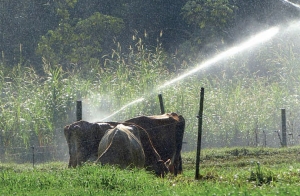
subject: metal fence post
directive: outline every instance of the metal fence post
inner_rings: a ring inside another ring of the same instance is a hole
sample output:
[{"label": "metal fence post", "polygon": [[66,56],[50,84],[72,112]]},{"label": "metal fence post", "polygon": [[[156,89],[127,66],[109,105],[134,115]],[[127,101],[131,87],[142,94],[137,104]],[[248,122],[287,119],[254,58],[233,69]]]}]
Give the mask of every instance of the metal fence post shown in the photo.
[{"label": "metal fence post", "polygon": [[264,147],[268,146],[267,145],[267,139],[265,130],[263,130],[264,140]]},{"label": "metal fence post", "polygon": [[77,101],[76,110],[76,117],[77,121],[83,120],[82,119],[82,101]]},{"label": "metal fence post", "polygon": [[197,146],[196,163],[196,169],[195,178],[197,181],[200,177],[200,159],[201,143],[202,133],[202,129],[203,111],[204,93],[204,89],[202,86],[200,96],[200,106],[199,113],[197,117],[198,117],[198,135]]},{"label": "metal fence post", "polygon": [[34,167],[35,160],[34,151],[34,145],[30,148],[32,148],[32,159],[33,169]]},{"label": "metal fence post", "polygon": [[282,125],[282,147],[287,147],[287,143],[286,128],[286,114],[285,109],[281,109]]},{"label": "metal fence post", "polygon": [[160,104],[161,114],[164,114],[165,112],[163,101],[162,94],[160,94],[158,95]]}]

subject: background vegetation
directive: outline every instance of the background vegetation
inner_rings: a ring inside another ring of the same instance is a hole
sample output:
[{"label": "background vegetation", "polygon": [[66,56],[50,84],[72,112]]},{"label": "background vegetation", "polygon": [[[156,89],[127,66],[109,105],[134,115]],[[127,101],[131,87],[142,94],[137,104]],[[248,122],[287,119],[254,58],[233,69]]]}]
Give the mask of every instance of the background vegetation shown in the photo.
[{"label": "background vegetation", "polygon": [[134,43],[132,37],[141,37],[145,35],[144,41],[148,47],[155,46],[159,37],[164,50],[170,54],[176,54],[180,61],[175,64],[170,62],[165,65],[179,67],[183,60],[189,61],[199,57],[199,53],[206,55],[230,44],[240,37],[245,37],[253,32],[271,25],[286,22],[299,16],[298,10],[288,4],[281,1],[255,0],[250,2],[246,0],[217,0],[211,1],[193,0],[113,0],[109,2],[102,0],[25,0],[21,2],[17,0],[0,0],[0,50],[2,54],[2,61],[11,67],[19,64],[20,44],[22,48],[22,54],[23,58],[22,65],[33,66],[38,69],[38,73],[42,72],[42,56],[54,64],[60,63],[63,67],[73,64],[78,68],[86,65],[91,59],[104,60],[103,56],[111,54],[113,39],[121,43],[125,50]]},{"label": "background vegetation", "polygon": [[197,119],[200,87],[205,87],[205,97],[203,147],[246,146],[263,146],[276,147],[280,146],[280,108],[287,109],[288,128],[288,145],[298,144],[299,124],[299,50],[299,37],[297,28],[282,28],[279,35],[264,47],[254,48],[242,54],[231,57],[224,61],[161,90],[156,90],[159,86],[172,79],[218,52],[259,30],[298,17],[298,11],[279,1],[256,1],[250,5],[248,1],[148,1],[131,1],[117,0],[108,4],[103,1],[84,2],[75,0],[45,1],[26,0],[21,2],[3,0],[0,5],[1,13],[1,35],[0,90],[0,157],[1,161],[30,161],[34,149],[37,161],[67,158],[67,147],[63,132],[64,126],[75,121],[75,110],[76,100],[83,100],[84,120],[100,121],[129,103],[142,97],[144,100],[124,109],[107,120],[122,121],[140,115],[151,115],[160,113],[157,94],[162,92],[167,112],[178,112],[186,118],[185,151],[194,150],[197,136]]}]

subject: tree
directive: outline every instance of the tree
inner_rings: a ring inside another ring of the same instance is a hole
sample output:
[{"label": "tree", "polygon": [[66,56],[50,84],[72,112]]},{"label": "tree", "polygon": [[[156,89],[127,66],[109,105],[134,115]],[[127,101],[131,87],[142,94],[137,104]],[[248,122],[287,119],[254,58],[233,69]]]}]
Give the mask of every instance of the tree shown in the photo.
[{"label": "tree", "polygon": [[132,34],[136,34],[140,37],[146,35],[146,40],[148,45],[157,45],[157,37],[161,41],[164,48],[168,50],[176,47],[177,44],[187,38],[189,35],[187,24],[185,23],[180,15],[181,9],[183,5],[188,1],[186,0],[132,0],[127,6],[126,16],[125,14],[124,20],[128,28],[128,32]]},{"label": "tree", "polygon": [[96,58],[101,59],[101,56],[107,52],[110,47],[113,43],[114,37],[121,33],[121,30],[125,27],[122,19],[114,17],[101,14],[97,12],[88,18],[83,20],[80,20],[73,26],[69,23],[64,22],[60,23],[58,27],[54,30],[50,30],[45,36],[42,36],[41,40],[38,45],[37,53],[42,56],[49,61],[55,64],[59,63],[66,65],[71,63],[74,64],[81,64],[89,62],[89,59]]},{"label": "tree", "polygon": [[234,3],[227,0],[191,0],[186,3],[182,8],[182,15],[186,22],[193,27],[193,36],[190,41],[195,44],[193,46],[199,49],[211,43],[222,43],[224,39],[228,35],[226,29],[229,28],[234,18],[234,12],[237,8]]},{"label": "tree", "polygon": [[56,26],[58,19],[54,9],[53,4],[48,4],[48,2],[53,2],[50,0],[25,0],[21,1],[15,0],[0,0],[0,26],[0,49],[2,53],[2,61],[11,66],[17,65],[19,63],[26,63],[30,64],[36,61],[37,59],[34,52],[38,41],[40,36],[46,33],[50,29]]},{"label": "tree", "polygon": [[28,35],[29,28],[24,24],[27,24],[27,11],[30,7],[29,0],[21,1],[23,2],[16,1],[2,0],[0,5],[1,19],[0,18],[1,23],[0,32],[1,38],[0,45],[0,49],[2,53],[2,61],[7,62],[12,62],[15,64],[19,63],[20,59],[20,51],[21,53],[20,45],[26,41],[25,39]]},{"label": "tree", "polygon": [[267,28],[271,26],[282,24],[286,24],[288,22],[299,18],[299,11],[296,7],[291,6],[283,1],[256,0],[251,1],[245,0],[240,0],[236,2],[238,9],[235,14],[235,25],[232,31],[238,32],[240,36],[248,36],[254,32]]}]

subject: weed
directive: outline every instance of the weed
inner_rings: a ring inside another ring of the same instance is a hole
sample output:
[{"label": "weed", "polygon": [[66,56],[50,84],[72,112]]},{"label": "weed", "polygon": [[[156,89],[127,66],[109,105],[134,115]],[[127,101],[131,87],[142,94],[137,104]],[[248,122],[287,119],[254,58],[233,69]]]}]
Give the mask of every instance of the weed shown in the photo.
[{"label": "weed", "polygon": [[250,177],[247,179],[251,182],[252,181],[256,182],[257,187],[258,186],[262,186],[264,184],[270,184],[272,182],[276,181],[276,177],[273,172],[269,171],[271,170],[264,169],[262,168],[260,163],[258,162],[256,162],[256,166],[254,172],[252,168],[251,170]]}]

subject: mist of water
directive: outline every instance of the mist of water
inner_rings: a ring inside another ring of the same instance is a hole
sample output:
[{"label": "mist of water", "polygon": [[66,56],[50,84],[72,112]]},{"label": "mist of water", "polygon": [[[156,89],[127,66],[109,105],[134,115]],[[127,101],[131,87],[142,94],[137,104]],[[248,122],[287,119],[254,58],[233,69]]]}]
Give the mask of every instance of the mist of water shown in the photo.
[{"label": "mist of water", "polygon": [[212,66],[218,62],[225,59],[230,57],[238,53],[240,53],[247,49],[249,49],[260,44],[269,40],[279,32],[279,28],[277,27],[272,27],[272,28],[257,34],[246,41],[237,46],[235,46],[217,55],[202,63],[198,65],[193,69],[172,80],[171,80],[160,86],[157,90],[160,90],[164,88],[193,74],[205,68]]},{"label": "mist of water", "polygon": [[134,104],[141,102],[145,100],[146,99],[142,97],[140,98],[135,100],[123,106],[122,108],[108,116],[100,120],[100,121],[104,121],[112,117],[117,114],[121,111]]},{"label": "mist of water", "polygon": [[300,9],[300,5],[289,1],[287,0],[280,0],[283,2],[295,7],[299,9]]},{"label": "mist of water", "polygon": [[[150,94],[152,94],[174,83],[184,79],[189,76],[198,72],[213,65],[222,60],[224,60],[231,57],[232,56],[259,45],[262,44],[267,41],[274,37],[279,31],[279,27],[272,27],[253,36],[244,42],[225,51],[196,66],[195,68],[183,74],[176,78],[171,80],[160,86]],[[100,120],[104,121],[112,117],[121,111],[125,109],[134,104],[141,102],[145,100],[146,99],[142,97],[140,98],[135,100],[127,104],[117,111],[106,117]]]}]

